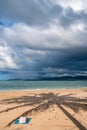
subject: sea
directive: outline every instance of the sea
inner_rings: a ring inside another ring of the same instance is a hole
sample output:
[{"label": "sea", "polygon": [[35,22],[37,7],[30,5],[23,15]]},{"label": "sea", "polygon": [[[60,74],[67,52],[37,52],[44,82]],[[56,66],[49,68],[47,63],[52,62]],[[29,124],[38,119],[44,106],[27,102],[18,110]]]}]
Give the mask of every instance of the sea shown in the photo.
[{"label": "sea", "polygon": [[75,81],[0,81],[0,91],[11,91],[26,90],[39,90],[44,89],[42,90],[49,89],[66,89],[81,88],[87,88],[87,81],[85,80],[83,80],[79,81],[81,80],[77,80]]}]

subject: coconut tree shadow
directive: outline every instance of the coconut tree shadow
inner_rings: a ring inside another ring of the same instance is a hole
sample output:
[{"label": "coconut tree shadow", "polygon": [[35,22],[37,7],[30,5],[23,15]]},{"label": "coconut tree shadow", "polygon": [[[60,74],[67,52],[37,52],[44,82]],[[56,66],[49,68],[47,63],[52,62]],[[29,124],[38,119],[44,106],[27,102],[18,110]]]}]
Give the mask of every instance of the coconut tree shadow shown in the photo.
[{"label": "coconut tree shadow", "polygon": [[[12,110],[26,106],[33,106],[34,104],[34,106],[39,104],[43,102],[44,101],[46,100],[41,97],[31,96],[21,96],[23,97],[19,97],[10,99],[6,99],[1,101],[0,104],[10,104],[8,105],[12,104],[16,104],[16,106],[14,107],[8,108],[4,110],[0,111],[0,113],[6,112],[10,112],[8,111]],[[19,106],[19,104],[20,104],[20,105]]]},{"label": "coconut tree shadow", "polygon": [[81,130],[87,130],[79,121],[75,118],[67,111],[60,105],[60,107],[58,104],[58,106],[64,113],[76,126]]},{"label": "coconut tree shadow", "polygon": [[[79,109],[82,109],[86,111],[87,109],[87,99],[80,99],[75,97],[71,94],[62,95],[51,93],[44,93],[40,94],[36,96],[25,96],[17,98],[9,99],[4,100],[0,102],[2,104],[10,104],[14,103],[17,104],[19,103],[20,105],[15,107],[9,108],[8,111],[14,110],[16,108],[20,108],[26,106],[30,106],[30,105],[34,107],[32,108],[27,111],[23,113],[19,116],[10,122],[8,123],[6,127],[9,126],[16,120],[21,116],[24,116],[31,115],[36,112],[36,113],[39,112],[44,111],[50,107],[52,105],[57,105],[58,109],[59,107],[69,119],[81,130],[86,130],[86,128],[66,110],[63,106],[69,107],[71,109],[75,112],[77,112],[75,113],[79,112]],[[6,111],[7,109],[3,111],[1,111],[1,113]]]}]

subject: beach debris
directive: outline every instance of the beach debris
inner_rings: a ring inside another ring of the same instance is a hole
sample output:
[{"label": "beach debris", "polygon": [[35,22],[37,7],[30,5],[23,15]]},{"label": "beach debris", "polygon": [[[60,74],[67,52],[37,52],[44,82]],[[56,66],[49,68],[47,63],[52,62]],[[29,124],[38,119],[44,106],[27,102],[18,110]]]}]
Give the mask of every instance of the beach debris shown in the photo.
[{"label": "beach debris", "polygon": [[32,118],[27,118],[27,117],[22,116],[13,123],[15,124],[29,124],[29,123],[31,119]]},{"label": "beach debris", "polygon": [[22,116],[22,117],[19,118],[19,123],[22,124],[27,122],[27,118]]}]

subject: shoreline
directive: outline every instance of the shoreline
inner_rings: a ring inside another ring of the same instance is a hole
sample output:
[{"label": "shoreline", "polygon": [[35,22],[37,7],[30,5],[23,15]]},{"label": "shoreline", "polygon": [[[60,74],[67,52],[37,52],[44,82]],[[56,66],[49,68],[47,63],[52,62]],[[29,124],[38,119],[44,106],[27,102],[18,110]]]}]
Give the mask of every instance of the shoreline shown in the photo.
[{"label": "shoreline", "polygon": [[5,90],[0,90],[0,94],[2,92],[21,92],[34,91],[46,91],[47,90],[48,91],[55,90],[53,91],[57,90],[55,91],[62,90],[76,90],[83,89],[87,89],[87,87],[74,87],[76,88],[70,87],[72,88],[48,88],[42,89],[44,88],[38,89],[40,88],[32,89],[19,89]]}]

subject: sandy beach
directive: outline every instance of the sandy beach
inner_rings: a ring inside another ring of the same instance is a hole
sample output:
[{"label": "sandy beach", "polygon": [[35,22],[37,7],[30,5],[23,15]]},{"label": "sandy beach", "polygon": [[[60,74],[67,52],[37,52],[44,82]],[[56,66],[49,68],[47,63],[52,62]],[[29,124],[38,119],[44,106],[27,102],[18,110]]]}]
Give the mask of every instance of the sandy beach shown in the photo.
[{"label": "sandy beach", "polygon": [[[23,91],[5,92],[0,92],[0,130],[87,130],[87,89],[68,89],[66,90],[47,90],[27,91]],[[18,119],[22,116],[26,116],[25,117],[31,118],[31,120],[29,124],[14,124],[14,121]]]}]

